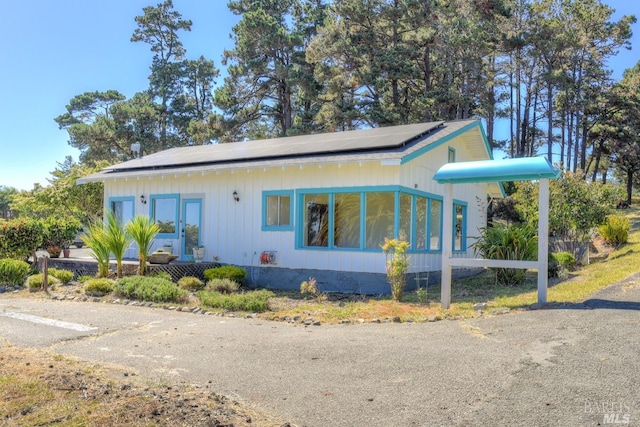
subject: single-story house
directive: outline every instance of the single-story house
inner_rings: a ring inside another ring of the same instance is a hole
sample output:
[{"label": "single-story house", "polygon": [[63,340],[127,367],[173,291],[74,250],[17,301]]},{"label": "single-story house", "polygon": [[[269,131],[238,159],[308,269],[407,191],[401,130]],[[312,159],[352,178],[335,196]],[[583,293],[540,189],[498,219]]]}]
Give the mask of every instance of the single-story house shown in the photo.
[{"label": "single-story house", "polygon": [[[171,245],[181,261],[193,260],[195,247],[204,247],[204,260],[246,267],[251,284],[283,289],[299,289],[300,283],[313,277],[322,291],[377,294],[390,292],[385,272],[385,257],[380,246],[386,238],[400,237],[410,242],[410,271],[408,287],[415,287],[414,277],[422,280],[431,272],[431,283],[438,281],[442,260],[443,186],[433,180],[434,173],[446,163],[493,159],[481,122],[477,120],[446,121],[232,143],[173,148],[112,166],[77,182],[104,182],[104,208],[115,212],[124,223],[138,213],[148,215],[161,227],[155,246]],[[454,188],[452,247],[454,256],[473,257],[472,238],[485,225],[488,199],[503,196],[499,183],[467,183]],[[135,257],[135,248],[127,256]]]}]

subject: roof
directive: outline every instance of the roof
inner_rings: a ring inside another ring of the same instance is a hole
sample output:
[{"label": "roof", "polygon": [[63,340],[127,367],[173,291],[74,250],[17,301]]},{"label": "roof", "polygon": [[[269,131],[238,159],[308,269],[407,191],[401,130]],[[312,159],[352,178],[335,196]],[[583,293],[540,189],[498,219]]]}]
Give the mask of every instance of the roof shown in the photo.
[{"label": "roof", "polygon": [[449,122],[434,122],[330,133],[306,135],[242,142],[174,148],[108,167],[98,173],[78,179],[78,183],[102,181],[114,179],[189,174],[205,174],[212,171],[294,166],[298,165],[379,161],[388,164],[403,164],[456,137],[463,138],[472,154],[477,157],[491,157],[491,152],[479,120],[461,120]]},{"label": "roof", "polygon": [[542,157],[531,157],[529,158],[520,158],[497,160],[489,160],[468,162],[450,163],[443,165],[436,173],[433,178],[439,183],[471,183],[494,182],[529,180],[535,180],[544,178],[555,179],[559,177],[560,171],[554,168],[546,158]]}]

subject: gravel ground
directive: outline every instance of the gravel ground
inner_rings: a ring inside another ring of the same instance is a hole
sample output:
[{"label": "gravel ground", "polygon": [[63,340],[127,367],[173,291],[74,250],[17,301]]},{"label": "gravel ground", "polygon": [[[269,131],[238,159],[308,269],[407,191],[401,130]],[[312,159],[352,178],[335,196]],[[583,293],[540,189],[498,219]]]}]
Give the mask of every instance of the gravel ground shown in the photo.
[{"label": "gravel ground", "polygon": [[640,425],[640,371],[636,360],[640,350],[638,335],[640,319],[640,277],[634,277],[605,289],[583,303],[551,306],[542,310],[519,312],[467,320],[448,320],[431,323],[300,326],[256,319],[232,319],[121,305],[25,299],[0,300],[0,312],[17,311],[97,327],[91,332],[57,331],[0,316],[0,335],[15,345],[43,348],[82,359],[128,366],[147,378],[211,385],[211,389],[240,401],[252,402],[300,426],[391,426],[474,425],[573,426],[613,424]]}]

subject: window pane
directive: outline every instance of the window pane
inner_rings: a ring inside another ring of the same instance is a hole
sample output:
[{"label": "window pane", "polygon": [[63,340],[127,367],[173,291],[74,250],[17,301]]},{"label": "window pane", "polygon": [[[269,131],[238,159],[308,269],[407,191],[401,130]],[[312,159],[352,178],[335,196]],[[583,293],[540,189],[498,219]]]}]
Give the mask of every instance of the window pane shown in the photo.
[{"label": "window pane", "polygon": [[193,202],[185,202],[183,215],[185,224],[184,241],[185,248],[184,250],[186,254],[193,254],[193,248],[203,243],[200,241],[201,213],[201,201],[195,201]]},{"label": "window pane", "polygon": [[442,202],[437,200],[430,200],[431,207],[429,231],[429,235],[430,239],[429,244],[429,250],[441,250],[441,222]]},{"label": "window pane", "polygon": [[366,193],[366,248],[373,249],[380,249],[380,245],[384,243],[384,237],[393,238],[394,234],[394,218],[395,200],[394,193]]},{"label": "window pane", "polygon": [[328,247],[328,223],[329,219],[328,198],[328,194],[310,194],[304,196],[305,215],[304,234],[304,246]]},{"label": "window pane", "polygon": [[459,251],[464,250],[464,206],[455,204],[455,225],[454,250]]},{"label": "window pane", "polygon": [[411,235],[411,206],[412,196],[406,194],[400,193],[400,221],[399,238],[406,241],[410,241]]},{"label": "window pane", "polygon": [[266,223],[267,226],[276,226],[280,225],[279,220],[279,202],[280,196],[267,196],[267,209],[266,216],[267,214]]},{"label": "window pane", "polygon": [[427,199],[423,197],[417,197],[416,210],[416,241],[414,247],[419,250],[423,250],[427,248],[426,243],[426,235],[427,213]]},{"label": "window pane", "polygon": [[282,195],[284,196],[279,196],[279,207],[280,205],[279,213],[279,226],[287,226],[291,225],[290,222],[290,207],[291,205],[290,196],[286,196]]},{"label": "window pane", "polygon": [[334,241],[335,247],[356,248],[360,248],[360,235],[361,199],[359,193],[352,193],[348,194],[335,194]]},{"label": "window pane", "polygon": [[111,201],[111,208],[116,218],[121,225],[124,225],[132,219],[134,209],[133,205],[133,201],[129,200],[123,200],[119,201]]},{"label": "window pane", "polygon": [[166,199],[154,199],[154,204],[153,208],[154,216],[154,220],[158,225],[160,229],[159,233],[176,233],[176,214],[177,200],[173,198],[168,198]]}]

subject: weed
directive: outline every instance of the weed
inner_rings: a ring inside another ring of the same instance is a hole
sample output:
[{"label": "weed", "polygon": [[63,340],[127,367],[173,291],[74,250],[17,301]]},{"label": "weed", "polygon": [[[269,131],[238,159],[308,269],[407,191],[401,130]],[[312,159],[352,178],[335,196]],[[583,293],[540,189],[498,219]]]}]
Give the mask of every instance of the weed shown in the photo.
[{"label": "weed", "polygon": [[239,288],[238,283],[230,279],[224,278],[225,279],[218,278],[214,278],[208,282],[206,287],[208,291],[218,292],[225,294],[230,294],[236,292]]}]

